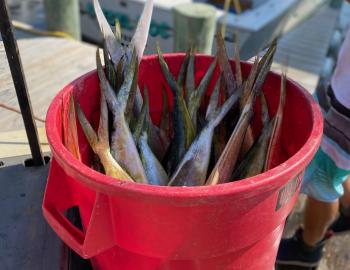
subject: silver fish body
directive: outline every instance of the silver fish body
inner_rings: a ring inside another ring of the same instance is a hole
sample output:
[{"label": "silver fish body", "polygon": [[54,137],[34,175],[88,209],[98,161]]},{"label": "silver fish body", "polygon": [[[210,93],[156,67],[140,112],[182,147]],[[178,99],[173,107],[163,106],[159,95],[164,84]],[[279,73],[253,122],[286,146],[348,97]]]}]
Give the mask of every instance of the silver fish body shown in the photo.
[{"label": "silver fish body", "polygon": [[148,144],[147,132],[143,132],[140,137],[138,142],[138,146],[142,163],[144,167],[147,176],[148,182],[149,184],[154,185],[159,185],[163,186],[167,185],[169,180],[167,174]]}]

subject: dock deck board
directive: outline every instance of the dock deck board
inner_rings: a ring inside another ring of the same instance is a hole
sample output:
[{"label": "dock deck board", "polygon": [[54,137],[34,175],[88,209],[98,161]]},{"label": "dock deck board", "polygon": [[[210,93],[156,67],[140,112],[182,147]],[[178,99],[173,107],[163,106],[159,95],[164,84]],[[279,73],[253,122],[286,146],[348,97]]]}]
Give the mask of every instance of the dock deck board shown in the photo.
[{"label": "dock deck board", "polygon": [[44,220],[41,213],[41,205],[43,197],[48,170],[48,166],[33,168],[27,168],[20,164],[13,166],[5,167],[0,170],[0,210],[1,214],[0,223],[0,252],[1,270],[25,269],[32,270],[60,270],[60,250],[62,245],[58,238]]}]

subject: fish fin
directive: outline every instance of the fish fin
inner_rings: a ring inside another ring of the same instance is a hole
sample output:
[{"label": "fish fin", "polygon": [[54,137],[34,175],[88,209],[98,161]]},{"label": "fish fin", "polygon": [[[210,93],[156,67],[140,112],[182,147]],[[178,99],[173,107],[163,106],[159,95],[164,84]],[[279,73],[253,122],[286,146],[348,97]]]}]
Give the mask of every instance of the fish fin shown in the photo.
[{"label": "fish fin", "polygon": [[133,110],[135,103],[135,99],[137,94],[138,88],[138,76],[139,66],[137,63],[134,70],[134,78],[132,81],[131,89],[129,93],[129,97],[128,98],[126,107],[125,112],[127,122],[131,122],[130,121],[134,116],[134,110]]},{"label": "fish fin", "polygon": [[265,126],[270,120],[268,108],[265,96],[266,95],[262,92],[260,95],[261,110],[262,120],[263,125]]},{"label": "fish fin", "polygon": [[190,106],[191,98],[196,87],[195,84],[195,55],[191,47],[191,51],[190,56],[188,62],[186,76],[186,88],[185,86],[186,92],[186,98],[187,106]]},{"label": "fish fin", "polygon": [[147,42],[151,21],[153,10],[153,0],[147,0],[144,6],[144,8],[140,18],[135,32],[133,37],[131,41],[131,48],[135,48],[139,63],[142,59],[143,55]]},{"label": "fish fin", "polygon": [[96,133],[91,125],[87,119],[84,113],[81,108],[79,103],[76,100],[75,102],[75,106],[78,118],[83,131],[91,147],[94,151],[95,152],[97,144],[98,144],[98,138]]},{"label": "fish fin", "polygon": [[263,168],[265,162],[269,139],[271,135],[272,130],[274,121],[274,119],[267,122],[264,126],[258,138],[244,158],[237,167],[232,177],[233,180],[237,180],[246,178],[251,177],[263,172]]},{"label": "fish fin", "polygon": [[208,69],[200,83],[197,89],[198,97],[197,97],[199,101],[198,102],[200,107],[200,104],[204,95],[205,94],[213,76],[215,69],[217,65],[217,59],[215,56],[215,58],[211,64],[210,65]]},{"label": "fish fin", "polygon": [[184,97],[180,97],[180,109],[184,123],[185,132],[186,140],[186,149],[190,146],[195,137],[195,133],[196,134],[194,126],[187,107],[184,99],[182,98]]},{"label": "fish fin", "polygon": [[175,80],[173,75],[172,75],[166,62],[160,49],[159,44],[158,42],[157,44],[157,49],[160,66],[164,76],[169,85],[172,92],[173,92],[174,96],[177,95],[181,94],[182,91]]},{"label": "fish fin", "polygon": [[239,33],[237,30],[235,33],[234,54],[235,63],[236,71],[236,76],[235,76],[237,84],[237,87],[240,87],[243,83],[242,73],[240,61],[240,38]]},{"label": "fish fin", "polygon": [[99,78],[101,90],[102,90],[107,101],[109,107],[112,112],[114,113],[116,109],[117,105],[117,97],[115,92],[112,87],[108,81],[103,68],[101,58],[99,51],[99,49],[97,49],[96,54],[96,58],[97,70]]},{"label": "fish fin", "polygon": [[125,61],[124,57],[122,57],[119,62],[116,69],[116,86],[115,84],[116,94],[117,94],[121,86],[124,79],[124,75],[123,70]]},{"label": "fish fin", "polygon": [[221,80],[222,79],[221,74],[216,83],[210,99],[209,103],[207,107],[206,117],[206,121],[210,121],[218,106],[220,92]]},{"label": "fish fin", "polygon": [[218,109],[213,114],[211,118],[209,118],[209,124],[214,126],[215,127],[219,124],[229,111],[232,109],[233,105],[237,103],[242,92],[242,88],[240,88],[224,102],[224,104]]},{"label": "fish fin", "polygon": [[277,43],[275,39],[264,56],[263,56],[259,63],[258,72],[252,91],[256,92],[260,91],[263,84],[270,70],[273,60],[277,47]]},{"label": "fish fin", "polygon": [[[184,83],[186,76],[187,67],[189,62],[191,51],[191,49],[187,49],[189,50],[187,51],[184,59],[181,65],[177,81],[177,84],[182,88],[184,87]],[[186,96],[187,98],[187,94],[186,92]]]},{"label": "fish fin", "polygon": [[207,71],[201,81],[197,89],[193,92],[192,92],[187,105],[189,112],[194,128],[195,132],[197,129],[197,121],[198,111],[200,107],[203,97],[205,94],[210,83],[216,67],[217,63],[217,58],[215,58],[210,65]]},{"label": "fish fin", "polygon": [[225,81],[227,88],[228,96],[232,95],[236,89],[236,84],[231,66],[229,60],[226,50],[224,39],[220,31],[218,31],[216,36],[217,48],[217,55],[218,61],[220,68],[223,73]]},{"label": "fish fin", "polygon": [[[146,101],[144,101],[142,107],[142,108],[137,120],[133,134],[133,135],[135,142],[136,143],[137,143],[144,127],[146,119],[146,108],[147,104]],[[144,93],[147,93],[147,88],[145,85],[144,89]]]},{"label": "fish fin", "polygon": [[112,87],[113,87],[114,91],[117,91],[118,88],[116,87],[117,77],[112,60],[110,59],[106,46],[105,42],[102,50],[105,64],[105,69],[107,77],[108,80]]},{"label": "fish fin", "polygon": [[244,83],[243,85],[244,87],[243,94],[241,98],[240,105],[240,110],[244,110],[243,109],[252,91],[254,84],[256,78],[258,73],[259,59],[259,57],[257,56],[254,61],[254,63],[250,71],[249,75],[247,79]]},{"label": "fish fin", "polygon": [[108,50],[108,52],[114,64],[117,65],[122,56],[123,56],[124,52],[122,45],[117,41],[116,37],[111,28],[103,12],[98,0],[93,0],[93,3],[97,20],[99,25]]},{"label": "fish fin", "polygon": [[282,130],[283,112],[285,104],[286,96],[286,74],[283,74],[281,78],[281,89],[279,103],[277,112],[275,117],[275,121],[272,133],[267,152],[267,155],[266,160],[264,166],[264,171],[268,170],[272,168],[273,156],[276,150],[278,140],[280,139]]}]

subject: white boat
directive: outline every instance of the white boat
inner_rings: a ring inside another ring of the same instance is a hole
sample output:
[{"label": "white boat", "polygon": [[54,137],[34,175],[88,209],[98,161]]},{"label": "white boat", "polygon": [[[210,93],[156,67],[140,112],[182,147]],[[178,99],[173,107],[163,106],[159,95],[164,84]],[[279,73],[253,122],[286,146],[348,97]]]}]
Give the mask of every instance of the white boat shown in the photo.
[{"label": "white boat", "polygon": [[[253,0],[252,9],[247,10],[239,15],[230,12],[227,18],[227,30],[225,38],[227,43],[233,43],[233,35],[236,30],[240,31],[241,52],[242,58],[246,59],[252,56],[262,49],[275,38],[286,33],[309,17],[322,6],[328,4],[331,0]],[[206,2],[202,0],[197,1],[187,0],[154,0],[155,5],[150,32],[150,36],[146,53],[154,53],[156,41],[159,41],[163,51],[168,52],[173,52],[173,20],[171,9],[176,5],[181,3],[196,2]],[[126,42],[130,39],[134,30],[145,0],[99,0],[109,22],[113,25],[116,19],[120,22]],[[100,32],[96,21],[92,4],[92,0],[80,0],[80,4],[82,19],[82,32],[84,37],[95,42],[101,42]],[[218,27],[225,21],[223,11],[217,8],[217,19]],[[233,48],[232,44],[228,44],[227,49]]]}]

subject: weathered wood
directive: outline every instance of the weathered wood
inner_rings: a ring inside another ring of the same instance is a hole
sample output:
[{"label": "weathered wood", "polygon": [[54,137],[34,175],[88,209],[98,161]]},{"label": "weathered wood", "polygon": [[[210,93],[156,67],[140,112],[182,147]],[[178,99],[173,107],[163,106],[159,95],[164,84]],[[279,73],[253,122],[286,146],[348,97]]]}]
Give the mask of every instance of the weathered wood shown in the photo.
[{"label": "weathered wood", "polygon": [[[0,132],[0,160],[4,158],[15,157],[26,155],[30,155],[30,150],[27,137],[26,136],[25,130],[15,130],[17,131]],[[43,153],[47,153],[50,152],[49,145],[47,141],[45,129],[43,128],[38,128],[38,134],[40,139],[40,143]]]},{"label": "weathered wood", "polygon": [[80,18],[79,1],[77,0],[44,0],[46,19],[48,25],[48,29],[52,31],[58,31],[66,33],[78,40],[82,39],[81,38]]},{"label": "weathered wood", "polygon": [[[34,39],[27,39],[19,40],[18,43],[28,84],[28,89],[31,99],[34,114],[40,118],[45,119],[47,110],[52,100],[63,87],[80,76],[96,68],[95,59],[96,47],[89,44],[56,38],[36,38]],[[18,103],[16,97],[10,72],[8,67],[3,45],[0,41],[0,102],[18,109]],[[23,130],[24,128],[20,115],[4,109],[0,108],[0,122],[1,132],[5,132]],[[44,127],[43,123],[37,122],[38,127]]]},{"label": "weathered wood", "polygon": [[186,51],[192,45],[199,53],[212,54],[212,48],[216,26],[216,9],[208,4],[194,3],[186,3],[178,5],[173,8],[173,15],[175,28],[174,47],[175,51]]},{"label": "weathered wood", "polygon": [[39,166],[44,164],[43,157],[41,151],[39,139],[36,128],[36,124],[33,118],[32,108],[27,88],[27,86],[23,70],[20,56],[16,40],[15,40],[13,31],[8,11],[5,0],[0,0],[0,29],[12,76],[16,92],[19,105],[21,110],[24,123],[33,159],[35,165]]}]

